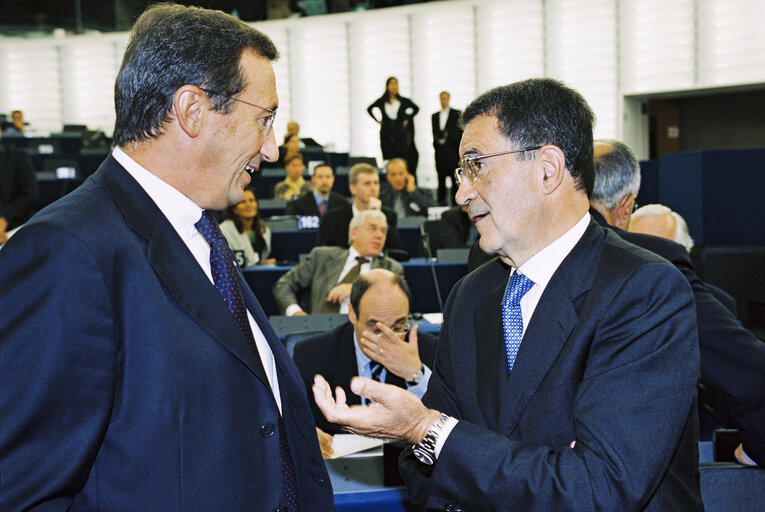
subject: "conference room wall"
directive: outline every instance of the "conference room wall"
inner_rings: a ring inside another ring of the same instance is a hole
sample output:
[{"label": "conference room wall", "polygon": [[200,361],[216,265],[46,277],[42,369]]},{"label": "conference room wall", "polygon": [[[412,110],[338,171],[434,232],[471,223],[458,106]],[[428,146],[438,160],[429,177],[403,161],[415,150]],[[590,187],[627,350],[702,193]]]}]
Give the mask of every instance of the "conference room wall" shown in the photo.
[{"label": "conference room wall", "polygon": [[[765,2],[756,0],[585,0],[572,2],[564,0],[451,0],[370,11],[253,23],[273,38],[283,55],[275,65],[280,102],[276,125],[277,138],[282,138],[288,119],[300,121],[302,134],[341,151],[381,158],[377,125],[366,115],[365,107],[382,93],[387,76],[398,76],[402,94],[413,99],[422,109],[416,120],[416,140],[420,155],[418,174],[426,187],[435,185],[429,115],[438,109],[438,93],[444,89],[451,91],[453,107],[462,108],[475,96],[493,86],[534,76],[548,76],[560,79],[581,91],[593,107],[598,119],[594,135],[636,141],[639,156],[644,159],[645,121],[636,109],[625,108],[625,97],[765,82],[765,38],[757,28],[765,25]],[[14,38],[0,37],[0,113],[21,108],[33,131],[58,132],[63,124],[82,124],[111,133],[114,119],[112,86],[127,40],[127,33]]]}]

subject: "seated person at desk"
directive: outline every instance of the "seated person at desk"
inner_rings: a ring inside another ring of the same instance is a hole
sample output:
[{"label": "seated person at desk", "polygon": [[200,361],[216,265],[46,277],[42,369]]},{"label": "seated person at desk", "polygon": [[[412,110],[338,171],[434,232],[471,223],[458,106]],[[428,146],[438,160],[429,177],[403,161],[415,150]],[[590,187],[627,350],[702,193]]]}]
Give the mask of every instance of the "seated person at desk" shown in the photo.
[{"label": "seated person at desk", "polygon": [[390,160],[386,166],[386,176],[387,182],[380,185],[380,199],[385,206],[394,210],[400,218],[418,216],[427,217],[429,208],[436,204],[426,191],[417,188],[414,176],[408,172],[406,160],[399,158],[395,158]]},{"label": "seated person at desk", "polygon": [[27,153],[13,148],[0,146],[0,245],[7,240],[9,231],[21,225],[29,219],[35,211],[38,195],[38,186],[34,170],[30,159]]},{"label": "seated person at desk", "polygon": [[290,200],[300,196],[312,190],[311,184],[304,179],[302,175],[305,168],[302,155],[298,153],[286,159],[284,168],[287,175],[285,180],[276,184],[274,188],[274,198]]},{"label": "seated person at desk", "polygon": [[355,278],[375,268],[385,268],[403,276],[403,267],[391,258],[381,256],[386,236],[387,226],[385,217],[379,210],[366,210],[353,217],[349,227],[350,249],[321,246],[313,249],[306,259],[281,277],[274,286],[273,291],[275,300],[280,311],[289,316],[306,314],[299,304],[298,296],[302,291],[310,290],[310,313],[347,313],[351,288],[351,284]]},{"label": "seated person at desk", "polygon": [[334,208],[344,206],[348,204],[347,198],[331,190],[334,184],[334,173],[332,167],[325,163],[321,163],[315,167],[311,182],[313,186],[313,191],[304,194],[288,203],[285,211],[286,215],[310,216],[323,217],[324,213]]},{"label": "seated person at desk", "polygon": [[472,247],[479,237],[475,224],[471,221],[467,212],[467,205],[462,205],[451,208],[442,212],[440,222],[440,231],[439,235],[440,247],[445,248],[459,248]]},{"label": "seated person at desk", "polygon": [[285,137],[284,144],[279,147],[279,156],[277,161],[277,165],[285,169],[287,159],[295,155],[300,153],[301,146],[299,137],[295,134],[287,134]]},{"label": "seated person at desk", "polygon": [[403,243],[396,228],[397,216],[393,210],[382,205],[379,196],[380,189],[378,172],[376,168],[366,163],[360,163],[351,167],[349,174],[349,189],[354,198],[354,202],[330,210],[322,217],[317,236],[316,246],[331,246],[348,247],[348,227],[352,218],[360,212],[369,209],[382,211],[387,221],[388,232],[385,242],[385,249],[395,249],[404,250]]},{"label": "seated person at desk", "polygon": [[[411,292],[403,277],[383,269],[375,269],[353,281],[348,318],[349,322],[329,331],[307,338],[296,345],[293,359],[301,374],[309,397],[313,396],[312,387],[315,374],[322,374],[332,387],[342,387],[351,405],[367,404],[367,400],[361,398],[350,391],[350,379],[357,375],[364,376],[404,388],[421,398],[426,390],[435,357],[437,339],[428,333],[418,332],[417,325],[411,326],[408,322],[411,300]],[[309,398],[321,441],[326,438],[322,433],[334,434],[341,432],[340,428],[325,419],[312,398]],[[332,452],[323,446],[322,452]]]},{"label": "seated person at desk", "polygon": [[245,268],[261,263],[275,263],[275,258],[268,259],[271,245],[271,230],[258,216],[258,206],[255,191],[249,187],[244,190],[244,200],[234,206],[229,206],[223,213],[224,221],[220,224],[220,228],[240,267]]}]

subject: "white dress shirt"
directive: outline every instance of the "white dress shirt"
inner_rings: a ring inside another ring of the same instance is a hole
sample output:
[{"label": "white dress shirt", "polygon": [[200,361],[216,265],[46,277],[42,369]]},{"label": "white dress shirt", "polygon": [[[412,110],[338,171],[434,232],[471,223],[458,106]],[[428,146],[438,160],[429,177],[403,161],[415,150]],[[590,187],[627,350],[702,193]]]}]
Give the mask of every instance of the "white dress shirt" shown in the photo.
[{"label": "white dress shirt", "polygon": [[439,115],[439,124],[441,131],[445,130],[449,115],[450,109],[451,111],[450,107],[448,107],[445,109],[440,110]]},{"label": "white dress shirt", "polygon": [[[179,191],[138,164],[119,147],[115,147],[112,153],[113,156],[139,184],[154,202],[170,223],[187,247],[210,281],[214,284],[211,268],[210,257],[210,247],[194,225],[201,218],[203,210]],[[280,412],[282,407],[275,363],[272,351],[262,332],[249,311],[248,320],[253,333],[260,358]]]},{"label": "white dress shirt", "polygon": [[[584,234],[590,222],[590,215],[588,211],[576,224],[560,237],[533,256],[517,269],[512,269],[508,281],[517,270],[533,281],[534,285],[522,298],[520,302],[524,334],[537,305],[545,289],[551,278],[565,258],[571,251]],[[449,417],[437,441],[435,450],[437,458],[445,441],[451,431],[458,422],[455,418]]]}]

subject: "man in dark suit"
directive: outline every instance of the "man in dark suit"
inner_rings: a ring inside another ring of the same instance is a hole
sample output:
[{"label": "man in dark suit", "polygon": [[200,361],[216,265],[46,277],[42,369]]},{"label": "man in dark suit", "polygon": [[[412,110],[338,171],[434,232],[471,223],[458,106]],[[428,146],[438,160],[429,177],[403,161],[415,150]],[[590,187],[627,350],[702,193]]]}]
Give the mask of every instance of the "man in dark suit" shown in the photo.
[{"label": "man in dark suit", "polygon": [[322,162],[314,168],[314,172],[311,181],[313,185],[313,191],[305,194],[291,201],[287,204],[285,212],[287,215],[314,216],[321,218],[329,210],[347,205],[348,201],[344,196],[332,191],[334,180],[334,172],[331,166]]},{"label": "man in dark suit", "polygon": [[426,191],[417,188],[414,176],[408,172],[406,160],[399,158],[394,158],[386,164],[386,182],[382,183],[380,189],[380,199],[384,205],[393,210],[399,218],[417,216],[428,217],[428,208],[436,205]]},{"label": "man in dark suit", "polygon": [[300,296],[306,292],[311,292],[307,310],[312,314],[346,312],[353,279],[375,268],[389,269],[403,276],[403,268],[400,263],[381,254],[385,241],[387,228],[385,216],[379,210],[364,210],[353,218],[349,227],[350,249],[344,249],[339,247],[323,246],[315,247],[304,260],[285,274],[274,284],[273,291],[275,300],[280,310],[287,316],[302,315],[306,314],[300,304]]},{"label": "man in dark suit", "polygon": [[31,217],[35,210],[38,197],[38,187],[34,170],[30,158],[24,151],[20,151],[13,148],[0,145],[0,245],[7,240],[7,232],[18,227]]},{"label": "man in dark suit", "polygon": [[377,169],[367,163],[360,163],[352,166],[349,172],[349,189],[354,198],[353,202],[328,211],[322,218],[317,235],[316,246],[328,246],[349,247],[348,228],[351,220],[358,212],[369,209],[381,210],[387,219],[388,231],[385,244],[385,249],[396,249],[404,252],[403,243],[396,228],[397,222],[397,216],[395,212],[382,204],[379,198],[380,189],[379,176]]},{"label": "man in dark suit", "polygon": [[333,495],[300,376],[228,251],[210,212],[241,202],[245,186],[263,161],[276,159],[277,147],[271,128],[278,102],[272,65],[279,52],[267,36],[223,12],[161,3],[145,11],[135,23],[115,86],[116,119],[113,152],[93,175],[75,191],[38,213],[0,250],[0,452],[0,509],[8,512],[27,509],[136,511],[141,510],[333,510]]},{"label": "man in dark suit", "polygon": [[442,204],[446,199],[446,183],[447,177],[451,182],[451,199],[453,200],[458,188],[454,180],[453,173],[459,162],[459,147],[462,131],[459,126],[461,112],[449,107],[450,94],[443,90],[439,95],[441,110],[432,114],[431,119],[436,168],[438,178],[437,201]]},{"label": "man in dark suit", "polygon": [[[601,225],[610,227],[625,240],[659,255],[671,262],[681,271],[691,286],[696,304],[698,337],[700,345],[701,371],[700,384],[706,388],[700,396],[704,397],[711,393],[721,396],[739,429],[743,443],[736,450],[736,457],[740,463],[765,465],[765,344],[744,328],[732,312],[717,299],[713,290],[696,275],[685,246],[663,238],[625,231],[631,223],[634,203],[640,184],[640,166],[630,148],[617,140],[596,141],[594,148],[596,176],[593,194],[590,200],[592,217]],[[681,229],[678,240],[690,240],[690,236]],[[671,223],[668,237],[676,237],[675,225]],[[674,222],[670,210],[668,218]]]},{"label": "man in dark suit", "polygon": [[[293,358],[302,376],[308,393],[312,396],[311,388],[315,374],[323,374],[331,385],[343,388],[351,404],[362,404],[361,399],[350,392],[350,380],[357,375],[367,376],[406,389],[421,397],[427,388],[435,355],[437,340],[432,335],[418,332],[416,324],[410,331],[409,318],[411,291],[401,275],[382,269],[375,269],[354,280],[348,314],[349,322],[332,330],[301,341],[296,345]],[[314,400],[310,400],[317,427],[323,431],[332,434],[340,432],[339,427],[327,421],[316,406]]]},{"label": "man in dark suit", "polygon": [[404,390],[360,378],[351,381],[352,392],[376,400],[376,408],[350,408],[317,376],[313,391],[318,405],[331,421],[347,425],[355,432],[400,439],[413,444],[401,460],[401,472],[417,507],[453,510],[703,510],[699,488],[695,390],[699,367],[693,295],[682,275],[666,261],[626,242],[590,219],[588,195],[593,185],[593,115],[583,96],[552,79],[533,79],[490,90],[471,103],[463,115],[465,130],[460,147],[462,161],[457,202],[465,205],[478,230],[482,249],[499,257],[467,275],[452,290],[445,309],[435,368],[422,402]]}]

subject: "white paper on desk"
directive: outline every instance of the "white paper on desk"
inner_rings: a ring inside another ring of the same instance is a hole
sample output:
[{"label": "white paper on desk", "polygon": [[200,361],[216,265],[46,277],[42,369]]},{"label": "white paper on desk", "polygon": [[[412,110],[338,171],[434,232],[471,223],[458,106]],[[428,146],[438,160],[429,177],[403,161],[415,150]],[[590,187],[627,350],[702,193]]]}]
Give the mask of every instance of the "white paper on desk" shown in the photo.
[{"label": "white paper on desk", "polygon": [[423,313],[423,318],[433,325],[441,325],[443,321],[443,313],[425,313],[424,315]]},{"label": "white paper on desk", "polygon": [[337,434],[333,436],[333,442],[332,447],[334,452],[331,458],[334,459],[358,452],[364,451],[376,447],[382,446],[384,442],[382,439],[378,439],[360,436],[355,434]]}]

